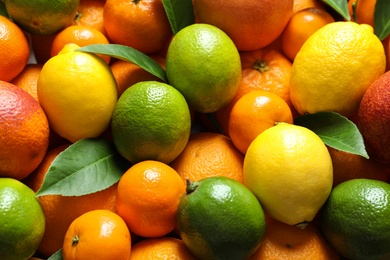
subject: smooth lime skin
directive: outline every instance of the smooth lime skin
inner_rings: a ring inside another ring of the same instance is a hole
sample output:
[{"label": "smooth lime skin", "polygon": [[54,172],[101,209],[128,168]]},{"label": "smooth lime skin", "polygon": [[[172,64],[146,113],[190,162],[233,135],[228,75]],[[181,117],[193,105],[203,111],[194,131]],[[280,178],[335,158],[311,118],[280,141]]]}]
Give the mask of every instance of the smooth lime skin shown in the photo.
[{"label": "smooth lime skin", "polygon": [[43,211],[38,201],[35,197],[34,191],[20,181],[10,178],[0,178],[0,259],[9,260],[14,260],[27,259],[35,253],[43,236],[45,227],[45,219]]},{"label": "smooth lime skin", "polygon": [[241,62],[239,52],[231,39],[221,30],[214,26],[206,24],[194,24],[184,28],[178,32],[172,40],[167,51],[166,64],[166,71],[169,84],[176,88],[183,94],[192,108],[197,111],[205,113],[215,112],[230,102],[237,91],[241,78]]},{"label": "smooth lime skin", "polygon": [[264,213],[260,204],[254,195],[244,185],[237,181],[226,177],[209,177],[197,182],[192,183],[187,189],[187,194],[181,198],[178,209],[177,217],[178,229],[180,236],[192,253],[200,259],[245,259],[256,251],[263,240],[265,229],[265,220]]},{"label": "smooth lime skin", "polygon": [[71,25],[77,13],[77,10],[80,0],[4,0],[7,11],[11,18],[24,30],[30,33],[40,35],[49,35],[58,32],[68,26]]},{"label": "smooth lime skin", "polygon": [[175,159],[183,150],[187,143],[191,132],[191,118],[188,105],[181,93],[171,86],[167,84],[155,81],[145,81],[134,84],[123,93],[116,104],[112,118],[112,130],[114,143],[120,154],[132,163],[136,163],[147,159],[160,161],[165,163],[169,163]]},{"label": "smooth lime skin", "polygon": [[327,201],[320,212],[320,222],[321,228],[325,236],[332,246],[342,255],[347,258],[359,260],[390,259],[390,184],[382,181],[366,179],[354,179],[341,183],[333,189]]}]

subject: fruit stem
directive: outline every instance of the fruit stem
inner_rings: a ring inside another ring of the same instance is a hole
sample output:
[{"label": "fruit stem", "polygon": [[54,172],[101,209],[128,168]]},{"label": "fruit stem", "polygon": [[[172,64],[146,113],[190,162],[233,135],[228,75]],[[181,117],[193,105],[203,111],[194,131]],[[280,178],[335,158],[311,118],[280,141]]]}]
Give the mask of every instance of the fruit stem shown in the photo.
[{"label": "fruit stem", "polygon": [[195,191],[199,184],[198,182],[191,182],[189,178],[187,178],[186,181],[186,193],[189,194]]},{"label": "fruit stem", "polygon": [[79,238],[77,234],[72,240],[72,244],[73,248],[75,245],[76,247],[79,241]]},{"label": "fruit stem", "polygon": [[255,69],[261,72],[262,73],[263,73],[269,70],[270,69],[266,62],[264,61],[257,60],[253,66],[253,69]]}]

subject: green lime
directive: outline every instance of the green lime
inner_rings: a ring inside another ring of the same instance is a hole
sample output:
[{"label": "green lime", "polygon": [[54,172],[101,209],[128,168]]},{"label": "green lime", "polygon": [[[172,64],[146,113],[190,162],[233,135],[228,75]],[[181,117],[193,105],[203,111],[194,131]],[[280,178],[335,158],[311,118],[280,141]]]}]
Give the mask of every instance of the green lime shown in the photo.
[{"label": "green lime", "polygon": [[260,204],[252,192],[241,183],[235,180],[222,176],[206,178],[196,182],[187,182],[187,194],[182,196],[178,207],[177,220],[178,230],[182,239],[192,253],[200,259],[245,259],[255,252],[258,248],[263,240],[265,231],[265,218],[264,213]]},{"label": "green lime", "polygon": [[20,26],[24,30],[32,34],[45,35],[53,34],[72,24],[73,21],[76,16],[80,0],[2,0],[5,4],[7,12],[14,22]]},{"label": "green lime", "polygon": [[166,59],[166,71],[169,83],[183,94],[192,108],[197,111],[207,113],[216,111],[228,104],[235,94],[238,88],[241,78],[241,64],[239,52],[231,39],[221,30],[214,26],[206,24],[194,24],[184,28],[178,32],[172,40],[169,46]]},{"label": "green lime", "polygon": [[0,178],[0,259],[13,260],[27,259],[35,253],[43,236],[45,227],[45,219],[43,211],[38,201],[35,197],[34,191],[18,180],[10,178]]},{"label": "green lime", "polygon": [[145,160],[157,160],[165,163],[169,163],[175,159],[183,150],[187,143],[191,132],[191,118],[189,108],[185,99],[181,93],[170,85],[164,83],[153,81],[144,81],[135,84],[125,90],[116,103],[112,117],[112,133],[114,143],[120,154],[132,163],[136,163]]},{"label": "green lime", "polygon": [[390,184],[382,181],[367,179],[353,179],[341,183],[332,189],[330,196],[320,212],[320,220],[321,228],[325,236],[330,243],[340,254],[349,259],[362,259],[366,260],[373,259],[390,259]]}]

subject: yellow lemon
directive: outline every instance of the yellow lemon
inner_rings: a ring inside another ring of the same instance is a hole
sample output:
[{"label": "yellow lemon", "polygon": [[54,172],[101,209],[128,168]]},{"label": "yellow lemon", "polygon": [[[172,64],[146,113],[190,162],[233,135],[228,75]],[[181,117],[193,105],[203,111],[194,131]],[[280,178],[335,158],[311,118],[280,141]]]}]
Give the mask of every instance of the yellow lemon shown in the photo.
[{"label": "yellow lemon", "polygon": [[370,25],[351,22],[345,22],[341,21],[328,24],[321,28],[309,37],[295,57],[292,68],[290,95],[292,103],[300,114],[313,113],[324,111],[332,111],[337,112],[345,116],[349,116],[357,112],[358,107],[363,95],[373,81],[385,72],[386,60],[384,49],[382,44],[378,37],[373,33],[373,29]]},{"label": "yellow lemon", "polygon": [[312,131],[304,127],[286,123],[280,123],[264,131],[256,137],[249,147],[244,159],[244,180],[246,185],[256,196],[259,200],[265,212],[271,217],[281,222],[291,225],[296,225],[302,228],[313,219],[328,197],[332,189],[333,175],[332,162],[328,151],[322,140]]},{"label": "yellow lemon", "polygon": [[110,124],[111,117],[117,100],[117,90],[115,78],[106,62],[96,55],[92,54],[75,51],[79,46],[75,44],[70,44],[65,46],[59,54],[53,57],[45,63],[41,71],[38,81],[37,91],[39,102],[47,116],[51,127],[56,133],[72,142],[75,142],[81,139],[98,137],[103,133]]}]

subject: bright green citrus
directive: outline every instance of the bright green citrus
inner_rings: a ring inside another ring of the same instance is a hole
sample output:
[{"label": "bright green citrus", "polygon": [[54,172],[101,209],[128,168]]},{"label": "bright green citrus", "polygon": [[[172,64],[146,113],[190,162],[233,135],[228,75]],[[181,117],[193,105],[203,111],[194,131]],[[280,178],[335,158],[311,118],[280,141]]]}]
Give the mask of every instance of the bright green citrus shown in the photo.
[{"label": "bright green citrus", "polygon": [[9,260],[14,260],[27,259],[35,253],[43,236],[45,227],[45,219],[43,211],[38,201],[35,197],[35,193],[28,187],[20,181],[10,178],[0,178],[0,259]]},{"label": "bright green citrus", "polygon": [[98,137],[105,131],[110,124],[111,117],[117,100],[117,89],[115,79],[107,63],[96,55],[77,51],[74,50],[80,47],[75,44],[67,44],[59,54],[53,57],[45,63],[39,76],[37,90],[39,102],[48,117],[51,128],[61,136],[72,142],[75,142],[81,139]]},{"label": "bright green citrus", "polygon": [[112,131],[114,143],[120,154],[133,163],[135,163],[145,160],[157,160],[166,163],[170,163],[182,152],[188,141],[191,130],[191,120],[189,108],[185,99],[181,93],[171,86],[164,83],[153,81],[143,81],[133,85],[124,92],[120,97],[115,107],[112,118]]},{"label": "bright green citrus", "polygon": [[169,46],[166,61],[166,71],[169,83],[183,94],[191,107],[200,112],[213,112],[225,106],[234,96],[238,88],[241,77],[241,63],[238,51],[232,40],[221,30],[215,26],[204,24],[194,24],[184,28],[176,34]]},{"label": "bright green citrus", "polygon": [[361,99],[372,82],[385,72],[386,58],[383,46],[381,42],[373,32],[373,28],[366,24],[359,25],[358,23],[340,21],[328,24],[318,30],[308,38],[296,56],[292,67],[291,78],[290,98],[297,111],[302,114],[308,113],[310,114],[323,111],[334,111],[346,116],[356,113]]},{"label": "bright green citrus", "polygon": [[331,157],[324,143],[315,133],[308,129],[300,126],[286,123],[278,123],[277,125],[269,128],[256,137],[249,147],[244,159],[244,180],[247,187],[256,195],[264,209],[271,217],[281,222],[292,225],[303,227],[314,218],[321,207],[325,202],[331,191],[333,180],[333,173]]},{"label": "bright green citrus", "polygon": [[320,225],[327,239],[340,254],[349,259],[363,260],[382,259],[390,259],[390,184],[382,181],[366,179],[353,179],[341,183],[334,188],[320,213]]},{"label": "bright green citrus", "polygon": [[177,216],[178,228],[179,233],[182,239],[192,253],[200,259],[245,259],[256,251],[260,245],[263,239],[265,231],[265,218],[263,210],[257,199],[250,190],[241,183],[235,180],[222,176],[205,178],[197,182],[187,183],[187,193],[181,199],[179,204]]},{"label": "bright green citrus", "polygon": [[8,13],[15,23],[28,32],[34,34],[44,35],[53,34],[70,25],[71,25],[77,13],[77,9],[79,4],[79,0],[2,0],[5,4]]}]

